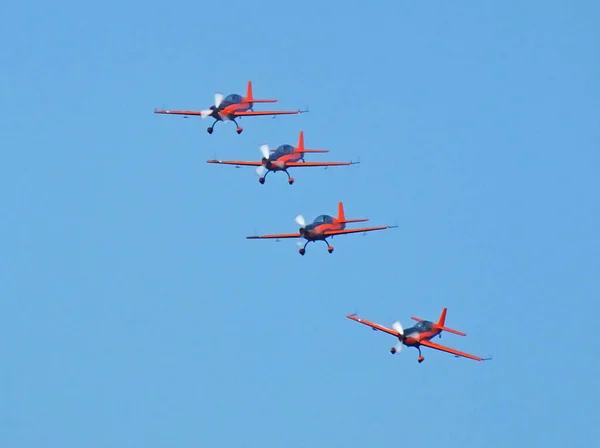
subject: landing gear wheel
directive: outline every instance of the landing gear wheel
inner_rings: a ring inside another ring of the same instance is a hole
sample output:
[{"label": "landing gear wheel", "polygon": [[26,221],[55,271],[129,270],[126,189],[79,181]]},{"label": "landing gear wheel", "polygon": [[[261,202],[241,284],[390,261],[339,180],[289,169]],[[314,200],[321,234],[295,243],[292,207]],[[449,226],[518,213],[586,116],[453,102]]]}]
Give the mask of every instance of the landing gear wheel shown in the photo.
[{"label": "landing gear wheel", "polygon": [[292,178],[291,177],[288,181],[288,182],[291,186],[294,182],[294,179]]},{"label": "landing gear wheel", "polygon": [[304,248],[300,248],[299,250],[299,254],[303,256],[304,254],[305,256],[305,250]]},{"label": "landing gear wheel", "polygon": [[328,249],[327,249],[330,254],[333,252],[334,248],[333,246],[328,246]]},{"label": "landing gear wheel", "polygon": [[398,350],[394,347],[393,346],[390,350],[391,355],[392,354],[395,354],[397,351]]},{"label": "landing gear wheel", "polygon": [[260,184],[264,184],[265,183],[265,179],[266,178],[263,177],[259,178],[259,182]]},{"label": "landing gear wheel", "polygon": [[243,129],[244,128],[238,127],[236,130],[236,131],[238,135],[242,133]]},{"label": "landing gear wheel", "polygon": [[423,356],[419,356],[418,361],[418,363],[422,363],[424,361],[424,357]]},{"label": "landing gear wheel", "polygon": [[208,127],[207,130],[208,133],[211,134],[213,133],[213,127]]}]

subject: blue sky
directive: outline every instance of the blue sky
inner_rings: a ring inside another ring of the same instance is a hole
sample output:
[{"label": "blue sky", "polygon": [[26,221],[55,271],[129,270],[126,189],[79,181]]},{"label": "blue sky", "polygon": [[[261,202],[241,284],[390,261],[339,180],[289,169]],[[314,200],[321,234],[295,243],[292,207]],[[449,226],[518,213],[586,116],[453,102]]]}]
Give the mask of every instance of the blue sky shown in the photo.
[{"label": "blue sky", "polygon": [[[2,8],[0,202],[2,206],[0,272],[0,445],[7,448],[52,447],[356,447],[441,443],[448,448],[468,446],[587,446],[600,438],[597,417],[599,362],[595,317],[598,313],[600,257],[599,146],[600,7],[596,1],[369,2],[367,6],[327,2],[108,2],[86,5],[73,1],[9,3]],[[278,97],[280,109],[309,106],[311,112],[299,116],[243,119],[244,134],[236,135],[233,124],[218,124],[213,135],[206,134],[207,120],[153,115],[154,108],[206,108],[216,92],[242,94],[251,79],[256,97]],[[414,348],[391,357],[392,338],[345,319],[352,311],[386,326],[398,319],[407,327],[410,315],[434,320],[448,306],[447,325],[467,333],[466,339],[446,333],[439,343],[495,359],[483,364],[424,349],[425,362],[418,365]],[[399,224],[398,229],[336,238],[331,256],[322,244],[308,245],[306,257],[299,256],[294,241],[248,241],[247,234],[297,231],[295,215],[335,214],[338,201],[344,201],[348,218],[371,217],[371,224]],[[361,160],[359,166],[295,171],[295,185],[289,187],[284,174],[271,174],[261,186],[253,170],[205,164],[210,158],[259,160],[261,144],[296,143],[299,130],[305,131],[306,146],[330,149],[307,160]]]}]

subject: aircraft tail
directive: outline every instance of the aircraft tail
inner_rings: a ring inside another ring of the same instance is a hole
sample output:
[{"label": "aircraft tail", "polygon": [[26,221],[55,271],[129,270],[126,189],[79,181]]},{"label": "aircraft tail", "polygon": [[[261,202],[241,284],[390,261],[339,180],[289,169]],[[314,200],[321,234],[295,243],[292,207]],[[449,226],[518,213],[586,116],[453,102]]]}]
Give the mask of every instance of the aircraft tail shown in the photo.
[{"label": "aircraft tail", "polygon": [[462,336],[466,336],[466,334],[462,332],[446,327],[445,328],[445,323],[447,311],[447,308],[444,308],[441,314],[437,324],[438,329],[455,334]]},{"label": "aircraft tail", "polygon": [[344,211],[343,202],[339,202],[338,205],[338,219],[337,217],[338,222],[343,223],[350,223],[365,222],[369,220],[367,219],[346,219]]},{"label": "aircraft tail", "polygon": [[312,149],[306,149],[304,145],[304,135],[303,131],[300,131],[297,148],[296,146],[295,151],[295,152],[308,153],[325,153],[329,152],[328,150]]},{"label": "aircraft tail", "polygon": [[274,103],[278,101],[275,99],[255,99],[253,96],[252,86],[252,82],[248,81],[246,97],[244,98],[244,102],[249,103]]}]

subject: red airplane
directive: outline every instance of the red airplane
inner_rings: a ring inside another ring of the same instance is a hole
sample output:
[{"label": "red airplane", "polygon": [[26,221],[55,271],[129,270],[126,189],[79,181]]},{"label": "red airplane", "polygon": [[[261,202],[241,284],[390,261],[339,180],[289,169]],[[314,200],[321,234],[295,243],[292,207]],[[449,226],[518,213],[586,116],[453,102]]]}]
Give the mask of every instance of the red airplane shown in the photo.
[{"label": "red airplane", "polygon": [[[304,144],[304,135],[302,130],[300,134],[297,147],[287,144],[282,145],[274,150],[265,145],[260,146],[260,150],[263,156],[261,162],[241,161],[236,161],[208,160],[207,163],[232,165],[241,166],[257,166],[256,172],[259,177],[259,182],[264,185],[266,176],[270,172],[284,171],[288,177],[288,182],[291,186],[294,182],[287,169],[293,167],[322,167],[348,165],[355,164],[359,162],[304,162],[304,153],[325,153],[329,152],[328,150],[310,149],[305,149]],[[300,159],[303,162],[299,163]]]},{"label": "red airplane", "polygon": [[[338,208],[338,218],[327,215],[319,215],[312,223],[307,225],[302,215],[296,216],[296,222],[301,226],[298,233],[290,234],[278,234],[258,236],[248,236],[247,239],[271,239],[294,238],[302,237],[308,241],[299,250],[300,255],[304,255],[308,242],[323,241],[328,245],[328,252],[332,253],[335,248],[327,243],[327,238],[345,234],[366,232],[370,231],[381,230],[399,227],[397,226],[384,226],[360,228],[348,230],[345,229],[347,223],[365,222],[369,219],[346,219],[344,212],[343,203],[339,201]],[[298,246],[302,246],[302,242],[298,242]]]},{"label": "red airplane", "polygon": [[390,349],[390,353],[394,354],[401,351],[402,345],[409,347],[415,347],[419,352],[418,363],[423,362],[424,358],[421,353],[420,347],[423,346],[450,353],[458,357],[463,357],[479,361],[488,360],[492,358],[482,358],[462,352],[431,342],[431,339],[438,335],[441,339],[441,332],[444,331],[456,334],[462,336],[466,336],[466,334],[445,326],[447,308],[444,308],[437,323],[432,322],[415,317],[410,317],[419,323],[404,330],[398,321],[394,322],[391,329],[358,317],[354,314],[347,316],[348,318],[368,326],[375,330],[380,330],[398,338],[400,342]]},{"label": "red airplane", "polygon": [[214,99],[214,104],[209,109],[200,111],[180,110],[155,110],[154,113],[161,114],[184,115],[184,119],[190,116],[200,116],[203,118],[211,117],[215,119],[215,122],[207,128],[207,133],[212,134],[214,125],[220,121],[231,121],[235,123],[237,127],[237,133],[240,134],[244,129],[238,125],[236,118],[249,116],[282,115],[297,114],[307,112],[307,110],[285,111],[262,111],[256,112],[252,109],[255,103],[274,103],[279,100],[273,99],[254,99],[252,91],[252,84],[249,80],[247,87],[247,92],[245,97],[238,94],[231,94],[225,97],[221,93],[216,93]]}]

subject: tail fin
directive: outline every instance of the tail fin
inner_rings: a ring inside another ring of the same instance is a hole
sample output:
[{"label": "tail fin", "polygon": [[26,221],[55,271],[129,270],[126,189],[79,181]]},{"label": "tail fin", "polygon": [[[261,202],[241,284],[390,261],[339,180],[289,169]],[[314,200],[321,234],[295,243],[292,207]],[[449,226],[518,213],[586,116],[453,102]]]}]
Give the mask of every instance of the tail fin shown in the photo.
[{"label": "tail fin", "polygon": [[338,218],[337,218],[340,223],[350,223],[365,222],[369,220],[367,219],[346,219],[344,211],[343,202],[339,202],[338,205]]},{"label": "tail fin", "polygon": [[442,312],[438,321],[437,325],[440,330],[448,332],[462,336],[466,336],[466,334],[462,332],[446,327],[445,328],[445,323],[447,311],[447,308],[443,308]]},{"label": "tail fin", "polygon": [[438,326],[443,327],[444,327],[445,323],[446,316],[447,312],[447,308],[443,308],[442,312],[438,321]]},{"label": "tail fin", "polygon": [[273,103],[277,102],[277,100],[271,99],[254,99],[253,95],[252,86],[252,82],[248,81],[246,97],[244,98],[244,102],[249,103]]},{"label": "tail fin", "polygon": [[310,149],[305,149],[304,142],[304,135],[303,131],[300,131],[298,142],[298,144],[296,148],[296,152],[307,153],[325,153],[329,152],[328,150]]}]

